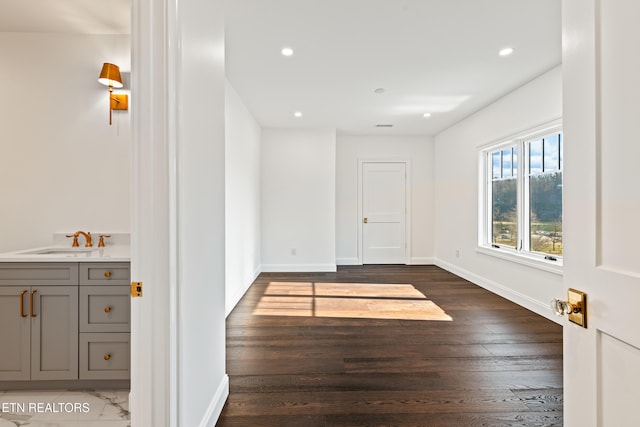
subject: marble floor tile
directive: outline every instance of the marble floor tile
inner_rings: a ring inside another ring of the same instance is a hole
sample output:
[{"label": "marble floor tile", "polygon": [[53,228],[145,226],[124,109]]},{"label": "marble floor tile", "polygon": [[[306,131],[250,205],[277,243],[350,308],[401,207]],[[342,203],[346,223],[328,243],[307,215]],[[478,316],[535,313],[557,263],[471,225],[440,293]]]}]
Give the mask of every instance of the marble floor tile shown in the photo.
[{"label": "marble floor tile", "polygon": [[[30,422],[23,427],[130,427],[130,421],[126,420],[117,420],[95,421],[90,420],[88,421],[55,421],[57,422],[40,421]],[[17,424],[9,424],[10,427],[15,427]]]},{"label": "marble floor tile", "polygon": [[130,427],[129,407],[128,402],[129,390],[94,390],[72,391],[0,391],[0,427],[14,427],[18,426],[33,427]]}]

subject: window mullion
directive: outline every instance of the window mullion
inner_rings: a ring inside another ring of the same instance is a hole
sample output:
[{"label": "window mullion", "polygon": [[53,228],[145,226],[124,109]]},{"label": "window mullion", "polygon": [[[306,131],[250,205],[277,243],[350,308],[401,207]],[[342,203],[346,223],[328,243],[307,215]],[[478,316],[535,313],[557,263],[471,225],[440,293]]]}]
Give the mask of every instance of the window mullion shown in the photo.
[{"label": "window mullion", "polygon": [[485,162],[487,166],[485,177],[485,184],[486,196],[484,199],[484,210],[486,217],[484,222],[485,232],[484,242],[489,245],[491,245],[493,241],[492,209],[492,192],[493,170],[493,160],[491,152],[487,152]]},{"label": "window mullion", "polygon": [[531,220],[530,215],[529,192],[529,175],[528,171],[530,170],[530,148],[526,141],[522,140],[521,145],[524,159],[523,164],[527,166],[523,168],[522,181],[520,186],[521,192],[521,199],[523,208],[522,221],[522,244],[521,251],[530,251],[530,222]]},{"label": "window mullion", "polygon": [[557,154],[558,160],[557,165],[558,171],[561,171],[562,170],[561,165],[561,160],[562,156],[561,151],[562,144],[561,143],[561,139],[560,135],[558,135]]},{"label": "window mullion", "polygon": [[546,172],[545,157],[545,142],[546,138],[542,138],[541,155],[541,169],[542,173],[545,173]]}]

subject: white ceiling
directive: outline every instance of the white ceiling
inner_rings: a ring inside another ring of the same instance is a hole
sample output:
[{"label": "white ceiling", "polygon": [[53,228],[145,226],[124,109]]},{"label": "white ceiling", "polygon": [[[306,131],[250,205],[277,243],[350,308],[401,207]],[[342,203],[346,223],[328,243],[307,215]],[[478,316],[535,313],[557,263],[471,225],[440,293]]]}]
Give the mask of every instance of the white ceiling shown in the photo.
[{"label": "white ceiling", "polygon": [[[555,66],[561,63],[561,2],[556,0],[227,0],[226,33],[228,78],[259,122],[266,127],[336,127],[341,134],[436,134]],[[498,57],[498,51],[508,45],[516,49],[511,57]],[[284,45],[295,49],[294,56],[286,58],[279,53]],[[378,129],[375,124],[394,124],[393,129]],[[375,88],[383,88],[387,91],[380,96],[374,93]],[[295,110],[304,113],[300,119],[293,118]],[[425,111],[433,114],[428,120],[423,117]]]},{"label": "white ceiling", "polygon": [[131,0],[0,0],[0,32],[35,32],[80,34],[130,34]]},{"label": "white ceiling", "polygon": [[[226,47],[228,79],[263,127],[332,127],[345,134],[436,134],[555,66],[561,63],[561,13],[559,0],[226,0]],[[0,31],[54,32],[100,34],[127,34],[130,30],[130,0],[0,0]],[[500,58],[497,51],[508,46],[515,48],[515,54]],[[285,45],[296,50],[292,57],[284,57],[279,53]],[[376,128],[376,124],[392,124],[394,128]],[[385,88],[385,94],[374,94],[376,88]],[[304,113],[301,118],[293,117],[295,110]],[[429,119],[422,116],[425,112],[433,113]]]}]

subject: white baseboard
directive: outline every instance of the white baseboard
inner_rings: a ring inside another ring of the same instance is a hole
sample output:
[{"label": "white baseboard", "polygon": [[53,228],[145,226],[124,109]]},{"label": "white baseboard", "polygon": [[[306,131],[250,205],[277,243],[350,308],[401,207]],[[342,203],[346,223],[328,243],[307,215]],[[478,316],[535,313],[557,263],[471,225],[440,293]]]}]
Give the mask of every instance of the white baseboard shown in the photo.
[{"label": "white baseboard", "polygon": [[562,321],[552,313],[548,304],[537,300],[498,283],[466,270],[444,261],[440,259],[436,258],[435,265],[461,277],[489,291],[501,296],[538,314],[554,322],[562,325]]},{"label": "white baseboard", "polygon": [[410,265],[431,265],[435,264],[435,261],[433,257],[411,257],[410,261]]},{"label": "white baseboard", "polygon": [[[411,257],[408,265],[434,265],[436,260],[432,257]],[[336,261],[337,265],[362,265],[357,258],[337,258]]]},{"label": "white baseboard", "polygon": [[336,264],[339,265],[361,265],[359,262],[358,258],[337,258],[336,260]]},{"label": "white baseboard", "polygon": [[202,420],[199,424],[199,427],[214,427],[222,411],[229,394],[229,377],[225,374],[217,389],[215,394],[212,399]]},{"label": "white baseboard", "polygon": [[336,264],[262,264],[262,272],[336,272],[337,268]]}]

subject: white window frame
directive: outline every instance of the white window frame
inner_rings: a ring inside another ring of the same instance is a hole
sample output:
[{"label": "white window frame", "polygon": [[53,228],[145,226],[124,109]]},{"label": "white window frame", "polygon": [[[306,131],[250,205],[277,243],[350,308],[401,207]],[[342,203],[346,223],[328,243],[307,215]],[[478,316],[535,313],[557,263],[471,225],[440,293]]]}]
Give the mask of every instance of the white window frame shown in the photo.
[{"label": "white window frame", "polygon": [[[528,173],[529,167],[528,142],[557,133],[562,133],[562,123],[560,118],[556,120],[479,147],[479,185],[478,242],[477,251],[484,254],[493,256],[558,274],[562,274],[563,268],[563,261],[562,256],[549,255],[524,249],[530,247],[530,238],[527,226],[530,220],[529,211]],[[492,180],[493,172],[490,153],[501,150],[514,145],[518,147],[517,172],[517,215],[518,221],[517,230],[518,240],[515,248],[504,246],[496,247],[492,242],[492,216],[490,212],[491,204]]]}]

